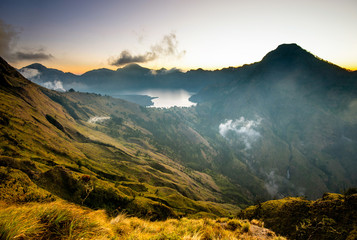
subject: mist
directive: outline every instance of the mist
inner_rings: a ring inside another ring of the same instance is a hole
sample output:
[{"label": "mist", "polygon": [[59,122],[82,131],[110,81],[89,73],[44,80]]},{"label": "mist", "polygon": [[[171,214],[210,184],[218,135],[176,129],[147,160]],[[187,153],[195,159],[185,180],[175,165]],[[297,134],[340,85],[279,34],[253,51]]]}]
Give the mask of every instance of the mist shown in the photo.
[{"label": "mist", "polygon": [[106,120],[108,120],[112,117],[106,116],[96,116],[92,117],[86,122],[91,123],[101,123],[105,121]]},{"label": "mist", "polygon": [[65,92],[66,91],[63,86],[63,83],[61,81],[57,80],[56,80],[52,82],[49,81],[44,83],[43,82],[43,86],[49,89],[55,90],[57,91],[61,91]]},{"label": "mist", "polygon": [[252,146],[261,136],[257,129],[259,125],[260,125],[262,120],[259,116],[257,120],[246,120],[243,116],[238,119],[232,120],[227,120],[219,125],[219,131],[220,135],[227,139],[234,139],[235,137],[240,141],[244,143],[246,151],[252,148]]},{"label": "mist", "polygon": [[37,69],[27,68],[23,68],[18,71],[26,78],[32,81],[39,79],[41,74]]}]

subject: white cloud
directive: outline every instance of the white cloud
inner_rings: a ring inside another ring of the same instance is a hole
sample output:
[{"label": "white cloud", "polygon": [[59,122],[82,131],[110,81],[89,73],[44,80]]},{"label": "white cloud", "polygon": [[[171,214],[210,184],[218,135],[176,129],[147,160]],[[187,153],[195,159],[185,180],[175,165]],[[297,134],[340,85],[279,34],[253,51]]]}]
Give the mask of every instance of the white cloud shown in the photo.
[{"label": "white cloud", "polygon": [[18,71],[26,78],[30,80],[33,80],[38,79],[41,73],[36,69],[28,68],[23,68]]},{"label": "white cloud", "polygon": [[50,82],[50,81],[43,83],[43,86],[49,89],[55,90],[58,91],[64,91],[62,92],[66,91],[63,86],[62,82],[58,80],[54,80],[56,81]]},{"label": "white cloud", "polygon": [[270,171],[269,175],[268,173],[267,175],[267,179],[265,183],[265,187],[269,194],[273,197],[277,196],[279,187],[277,182],[277,178],[274,171]]},{"label": "white cloud", "polygon": [[108,116],[93,116],[95,117],[91,117],[88,121],[88,123],[93,123],[102,122],[111,118]]},{"label": "white cloud", "polygon": [[246,150],[247,149],[251,149],[253,143],[258,140],[261,136],[261,134],[255,129],[260,125],[262,118],[257,118],[259,119],[255,121],[253,120],[247,120],[243,117],[239,117],[241,118],[234,120],[227,120],[219,125],[219,132],[223,137],[227,138],[227,139],[232,137],[231,133],[235,134],[238,138],[238,140],[242,141],[245,145]]}]

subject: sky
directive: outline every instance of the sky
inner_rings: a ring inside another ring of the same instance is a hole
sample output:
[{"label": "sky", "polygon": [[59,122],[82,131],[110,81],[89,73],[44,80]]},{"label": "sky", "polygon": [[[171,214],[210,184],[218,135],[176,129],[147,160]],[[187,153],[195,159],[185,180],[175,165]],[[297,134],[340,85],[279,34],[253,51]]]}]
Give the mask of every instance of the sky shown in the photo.
[{"label": "sky", "polygon": [[357,0],[299,0],[216,0],[95,0],[0,0],[0,55],[15,67],[20,68],[35,62],[67,72],[80,74],[93,69],[103,68],[116,69],[133,62],[152,69],[175,68],[186,70],[199,68],[208,69],[218,69],[231,66],[239,66],[259,61],[270,51],[274,50],[279,45],[285,43],[296,43],[316,56],[348,69],[357,70]]}]

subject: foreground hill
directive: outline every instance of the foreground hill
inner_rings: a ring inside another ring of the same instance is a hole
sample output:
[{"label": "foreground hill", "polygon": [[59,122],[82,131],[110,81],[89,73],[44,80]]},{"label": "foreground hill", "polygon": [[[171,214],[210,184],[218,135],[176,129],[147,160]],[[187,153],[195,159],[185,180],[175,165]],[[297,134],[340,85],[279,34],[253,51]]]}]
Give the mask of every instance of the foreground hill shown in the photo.
[{"label": "foreground hill", "polygon": [[357,195],[355,190],[344,195],[328,193],[324,194],[322,198],[315,201],[309,201],[303,198],[296,198],[290,197],[279,200],[274,200],[262,203],[258,205],[249,207],[241,212],[239,216],[243,218],[254,219],[258,219],[264,221],[265,225],[278,233],[293,239],[342,239],[357,239]]},{"label": "foreground hill", "polygon": [[109,218],[103,210],[94,211],[60,201],[44,204],[28,204],[20,206],[15,206],[0,204],[0,225],[1,229],[0,236],[3,240],[18,239],[104,239],[120,240],[139,239],[143,240],[162,239],[190,239],[194,240],[217,239],[227,239],[234,240],[238,239],[247,240],[269,240],[278,239],[282,240],[286,238],[276,236],[274,232],[262,227],[262,223],[258,221],[251,221],[234,219],[222,218],[214,220],[210,219],[191,219],[185,218],[151,222],[146,220],[133,217],[129,217],[124,214],[120,214],[113,218]]}]

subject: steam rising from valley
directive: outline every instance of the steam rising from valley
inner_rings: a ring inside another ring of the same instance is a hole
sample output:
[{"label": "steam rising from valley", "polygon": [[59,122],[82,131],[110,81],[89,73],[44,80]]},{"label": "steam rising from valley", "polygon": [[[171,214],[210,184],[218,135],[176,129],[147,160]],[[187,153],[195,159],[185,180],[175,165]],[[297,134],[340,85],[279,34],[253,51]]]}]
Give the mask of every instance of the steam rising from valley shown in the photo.
[{"label": "steam rising from valley", "polygon": [[261,134],[257,131],[257,127],[261,124],[261,120],[260,116],[256,121],[252,120],[246,120],[243,116],[238,119],[234,120],[227,120],[219,125],[219,132],[224,138],[229,139],[233,139],[237,138],[240,141],[244,143],[246,151],[247,150],[252,148],[252,144],[258,140],[261,136]]},{"label": "steam rising from valley", "polygon": [[88,121],[88,123],[101,123],[105,121],[105,120],[109,120],[111,118],[108,116],[93,116],[95,117],[91,117]]},{"label": "steam rising from valley", "polygon": [[65,92],[66,91],[63,86],[63,83],[61,81],[57,80],[56,80],[52,82],[49,81],[44,83],[43,82],[43,86],[49,89],[55,90],[57,91],[61,91]]},{"label": "steam rising from valley", "polygon": [[23,68],[18,71],[26,78],[31,80],[35,80],[39,78],[41,73],[36,69],[30,68]]},{"label": "steam rising from valley", "polygon": [[23,68],[18,71],[24,76],[24,77],[42,86],[53,90],[65,92],[66,91],[63,85],[63,82],[59,80],[49,81],[44,82],[40,81],[41,76],[41,72],[39,70],[32,68]]}]

